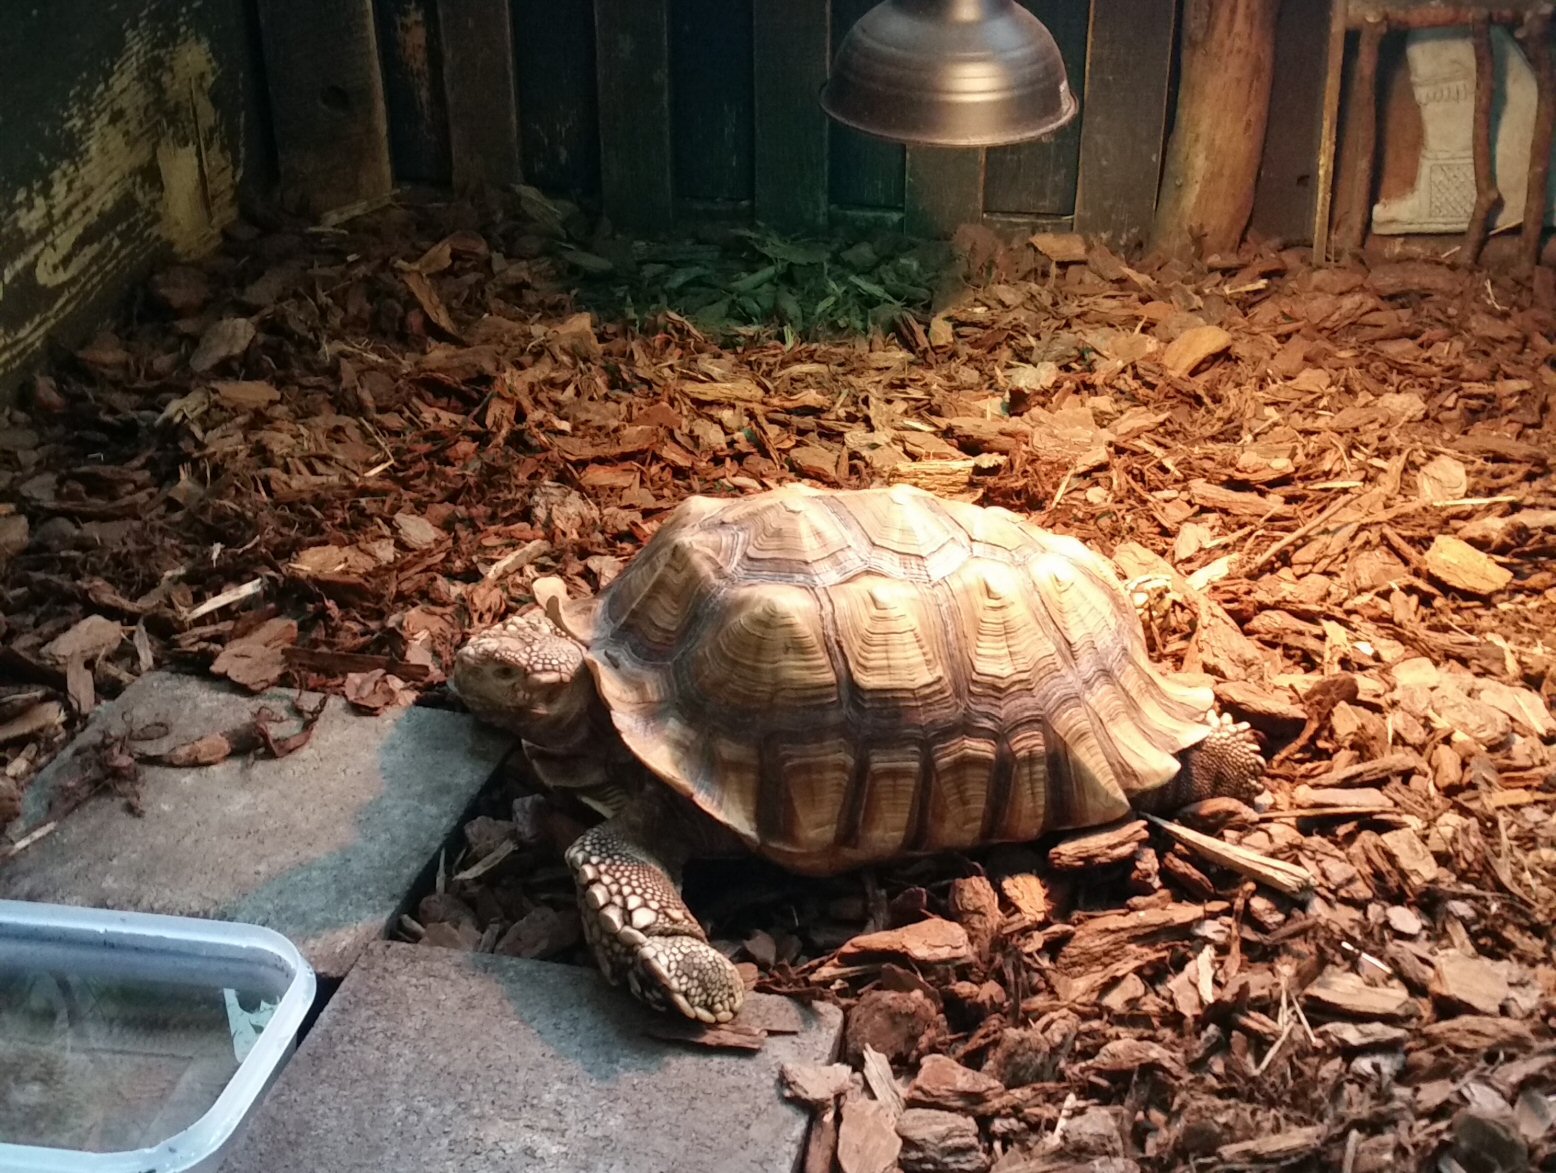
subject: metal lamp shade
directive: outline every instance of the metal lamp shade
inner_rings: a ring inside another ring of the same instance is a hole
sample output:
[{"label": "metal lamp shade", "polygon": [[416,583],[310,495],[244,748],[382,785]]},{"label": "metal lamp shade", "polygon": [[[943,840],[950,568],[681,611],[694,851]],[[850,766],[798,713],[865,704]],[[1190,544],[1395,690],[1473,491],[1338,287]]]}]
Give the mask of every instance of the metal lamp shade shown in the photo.
[{"label": "metal lamp shade", "polygon": [[834,59],[832,73],[820,96],[821,107],[836,121],[873,136],[894,141],[954,147],[992,146],[1039,139],[1057,131],[1071,120],[1078,109],[1057,44],[1043,23],[1013,0],[886,0],[865,13],[846,35]]}]

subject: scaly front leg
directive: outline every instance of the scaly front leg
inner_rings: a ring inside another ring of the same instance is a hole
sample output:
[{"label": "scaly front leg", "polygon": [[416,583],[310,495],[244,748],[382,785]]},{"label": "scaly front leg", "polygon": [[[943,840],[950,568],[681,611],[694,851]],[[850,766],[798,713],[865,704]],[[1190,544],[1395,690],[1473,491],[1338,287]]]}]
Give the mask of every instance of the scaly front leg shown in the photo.
[{"label": "scaly front leg", "polygon": [[687,1017],[710,1024],[730,1021],[741,1007],[745,990],[739,972],[728,958],[708,944],[705,933],[683,901],[673,872],[647,844],[651,839],[673,849],[674,836],[645,834],[645,825],[653,825],[631,807],[582,834],[564,854],[577,884],[584,935],[604,975],[615,985],[625,980],[633,995],[658,1010],[674,1008]]}]

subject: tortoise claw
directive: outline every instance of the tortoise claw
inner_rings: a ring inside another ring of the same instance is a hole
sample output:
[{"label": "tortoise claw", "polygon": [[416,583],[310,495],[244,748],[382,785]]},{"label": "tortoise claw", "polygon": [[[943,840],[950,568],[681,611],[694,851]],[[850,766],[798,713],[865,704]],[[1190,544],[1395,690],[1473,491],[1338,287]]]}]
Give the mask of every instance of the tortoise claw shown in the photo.
[{"label": "tortoise claw", "polygon": [[637,952],[635,963],[627,972],[629,988],[642,1000],[661,1009],[673,1008],[686,1017],[710,1025],[732,1021],[744,999],[744,982],[732,962],[709,944],[689,936],[651,938]]}]

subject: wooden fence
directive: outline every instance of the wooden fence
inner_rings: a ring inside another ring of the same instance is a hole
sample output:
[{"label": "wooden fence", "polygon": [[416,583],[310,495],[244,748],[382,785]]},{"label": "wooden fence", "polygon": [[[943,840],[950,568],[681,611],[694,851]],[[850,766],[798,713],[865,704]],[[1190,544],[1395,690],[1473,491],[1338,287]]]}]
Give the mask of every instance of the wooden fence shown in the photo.
[{"label": "wooden fence", "polygon": [[1131,245],[1148,226],[1156,196],[1173,67],[1178,0],[1022,0],[1054,32],[1081,103],[1081,116],[1051,142],[985,150],[908,147],[881,142],[829,122],[815,101],[835,45],[871,0],[302,0],[260,0],[260,13],[282,182],[316,210],[374,198],[396,181],[453,184],[521,181],[598,204],[617,228],[648,234],[709,217],[757,221],[788,230],[815,229],[839,220],[870,218],[941,236],[963,223],[1076,229]]}]

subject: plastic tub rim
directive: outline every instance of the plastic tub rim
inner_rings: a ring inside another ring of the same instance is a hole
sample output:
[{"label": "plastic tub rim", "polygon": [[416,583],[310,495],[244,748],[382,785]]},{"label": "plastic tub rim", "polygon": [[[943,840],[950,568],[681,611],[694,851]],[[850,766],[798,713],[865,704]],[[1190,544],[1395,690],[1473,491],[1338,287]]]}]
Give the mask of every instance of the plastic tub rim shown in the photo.
[{"label": "plastic tub rim", "polygon": [[153,1147],[100,1153],[0,1142],[0,1169],[7,1173],[183,1173],[208,1167],[230,1144],[295,1047],[299,1030],[316,997],[316,974],[293,942],[270,928],[244,923],[0,899],[0,940],[25,943],[28,938],[87,949],[124,949],[164,957],[209,958],[279,966],[288,981],[269,1022],[211,1107],[197,1121]]}]

